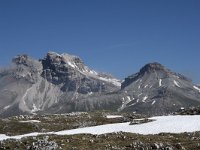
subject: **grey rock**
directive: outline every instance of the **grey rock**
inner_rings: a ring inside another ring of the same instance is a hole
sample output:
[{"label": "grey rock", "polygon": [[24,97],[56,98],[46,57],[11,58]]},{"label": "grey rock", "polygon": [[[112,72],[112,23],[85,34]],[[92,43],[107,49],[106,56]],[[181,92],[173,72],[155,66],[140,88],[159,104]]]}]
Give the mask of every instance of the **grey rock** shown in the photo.
[{"label": "grey rock", "polygon": [[35,142],[33,142],[31,146],[27,146],[27,150],[56,150],[58,148],[58,144],[54,141],[48,141],[49,136],[48,138],[48,136],[44,137],[43,139],[39,139]]},{"label": "grey rock", "polygon": [[123,98],[122,96],[123,103],[122,107],[118,110],[123,111],[135,111],[138,113],[142,113],[150,115],[162,115],[171,113],[183,107],[186,108],[191,106],[200,105],[200,92],[197,87],[193,84],[191,80],[184,76],[180,74],[175,73],[158,63],[151,63],[144,66],[139,72],[128,77],[125,80],[122,84]]},{"label": "grey rock", "polygon": [[15,57],[12,61],[13,63],[11,67],[0,71],[0,117],[6,117],[15,115],[26,114],[66,113],[76,111],[110,110],[115,111],[122,111],[135,112],[150,115],[160,115],[172,113],[182,107],[186,108],[192,106],[200,105],[200,90],[199,86],[193,84],[191,80],[182,75],[173,72],[158,63],[151,63],[146,65],[137,73],[127,77],[121,85],[120,81],[109,74],[96,72],[88,67],[84,63],[79,57],[67,54],[58,54],[54,52],[49,52],[43,59],[37,60],[33,59],[26,55],[20,55]]},{"label": "grey rock", "polygon": [[60,55],[54,52],[49,52],[44,59],[38,60],[33,59],[26,55],[19,55],[15,57],[12,61],[13,63],[11,68],[5,69],[0,72],[0,116],[5,117],[15,115],[25,114],[46,113],[62,113],[82,110],[84,111],[98,109],[103,109],[109,100],[102,98],[102,103],[97,100],[92,101],[93,97],[104,95],[107,93],[119,90],[121,85],[120,81],[109,75],[98,73],[88,68],[79,57],[67,54],[62,54]]}]

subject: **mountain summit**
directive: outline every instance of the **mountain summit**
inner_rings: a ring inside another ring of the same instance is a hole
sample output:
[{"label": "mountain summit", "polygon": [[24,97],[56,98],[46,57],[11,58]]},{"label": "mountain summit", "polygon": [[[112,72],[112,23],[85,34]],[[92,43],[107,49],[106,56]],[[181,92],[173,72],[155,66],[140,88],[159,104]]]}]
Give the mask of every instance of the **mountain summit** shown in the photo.
[{"label": "mountain summit", "polygon": [[13,66],[0,72],[0,116],[5,117],[14,115],[25,114],[63,113],[75,111],[111,110],[114,111],[127,111],[153,115],[158,115],[167,114],[183,107],[188,107],[200,104],[200,90],[199,86],[195,85],[183,75],[175,73],[156,62],[147,64],[137,73],[129,76],[121,84],[121,81],[108,74],[97,72],[85,65],[83,61],[77,56],[66,54],[60,54],[53,52],[49,52],[43,59],[37,60],[33,59],[27,55],[19,55],[12,59]]},{"label": "mountain summit", "polygon": [[140,73],[151,72],[161,70],[167,72],[169,72],[169,70],[164,67],[164,66],[157,62],[153,62],[155,63],[150,63],[145,65],[145,66],[140,69]]}]

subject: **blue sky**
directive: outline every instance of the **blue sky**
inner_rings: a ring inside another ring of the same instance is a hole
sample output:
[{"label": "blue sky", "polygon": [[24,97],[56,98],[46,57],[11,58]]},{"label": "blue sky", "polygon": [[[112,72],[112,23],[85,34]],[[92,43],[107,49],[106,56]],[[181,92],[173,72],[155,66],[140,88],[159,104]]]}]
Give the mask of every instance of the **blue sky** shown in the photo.
[{"label": "blue sky", "polygon": [[55,51],[59,53],[67,53],[80,56],[88,66],[98,71],[108,72],[121,79],[136,72],[145,64],[151,62],[159,62],[166,66],[172,70],[187,75],[196,82],[200,83],[200,0],[28,0],[0,0],[0,50],[1,54],[0,61],[0,66],[4,66],[8,65],[13,57],[19,54],[27,54],[37,59],[43,58],[48,51]]}]

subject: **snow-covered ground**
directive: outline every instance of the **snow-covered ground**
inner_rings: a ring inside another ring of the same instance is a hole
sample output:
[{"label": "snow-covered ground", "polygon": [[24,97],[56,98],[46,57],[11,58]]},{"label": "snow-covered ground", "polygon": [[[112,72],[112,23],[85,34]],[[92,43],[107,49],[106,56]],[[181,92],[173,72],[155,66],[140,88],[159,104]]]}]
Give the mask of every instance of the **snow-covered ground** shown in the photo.
[{"label": "snow-covered ground", "polygon": [[94,134],[102,134],[122,131],[123,132],[128,132],[142,134],[146,135],[148,134],[169,133],[178,133],[189,132],[200,131],[200,115],[195,115],[191,116],[188,115],[184,116],[161,116],[149,118],[155,120],[155,121],[150,122],[142,124],[133,125],[129,125],[129,122],[125,123],[121,123],[102,125],[98,126],[81,128],[56,132],[40,133],[32,133],[23,135],[13,136],[7,136],[3,134],[0,134],[0,140],[8,139],[11,138],[16,139],[20,139],[24,137],[41,135],[42,134],[48,134],[65,135],[69,135],[85,133]]},{"label": "snow-covered ground", "polygon": [[165,132],[166,133],[178,133],[189,132],[200,131],[200,115],[197,115],[193,116],[161,116],[149,118],[155,120],[155,121],[137,125],[129,125],[129,121],[128,123],[120,123],[104,125],[92,127],[83,128],[70,130],[57,132],[56,134],[61,135],[79,134],[81,133],[100,134],[110,133],[115,132],[121,132],[119,131],[128,132],[142,134],[146,135],[149,134],[156,134]]}]

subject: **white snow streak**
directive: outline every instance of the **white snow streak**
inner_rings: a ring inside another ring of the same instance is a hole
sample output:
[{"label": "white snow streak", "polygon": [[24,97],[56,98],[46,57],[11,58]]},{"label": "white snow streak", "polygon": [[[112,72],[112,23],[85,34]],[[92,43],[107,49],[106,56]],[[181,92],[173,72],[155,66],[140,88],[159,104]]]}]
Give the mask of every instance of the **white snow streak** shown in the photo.
[{"label": "white snow streak", "polygon": [[195,115],[191,116],[189,115],[186,115],[182,116],[161,116],[149,118],[154,120],[156,121],[154,121],[142,124],[132,125],[131,126],[129,122],[125,123],[120,123],[103,125],[90,127],[81,128],[56,132],[38,133],[36,133],[38,132],[21,135],[13,136],[7,136],[3,134],[0,134],[0,140],[11,139],[9,138],[16,139],[20,139],[24,137],[36,136],[39,135],[45,134],[66,135],[82,134],[84,133],[93,134],[97,134],[97,135],[116,132],[126,132],[142,134],[146,135],[150,134],[169,133],[178,133],[191,132],[200,131],[200,115]]},{"label": "white snow streak", "polygon": [[10,105],[6,106],[2,109],[6,110],[12,106]]},{"label": "white snow streak", "polygon": [[198,86],[194,86],[192,87],[200,92],[200,88],[196,87]]},{"label": "white snow streak", "polygon": [[22,98],[22,100],[24,104],[25,105],[26,105],[25,98],[26,97],[28,93],[31,88],[32,87],[28,88]]},{"label": "white snow streak", "polygon": [[162,85],[162,79],[159,79],[159,87],[163,86]]},{"label": "white snow streak", "polygon": [[174,84],[178,87],[180,88],[180,86],[177,82],[177,81],[174,80]]},{"label": "white snow streak", "polygon": [[72,67],[72,68],[76,68],[76,65],[73,63],[69,61],[68,62],[67,61],[68,65]]},{"label": "white snow streak", "polygon": [[130,96],[127,96],[128,101],[132,101],[131,100]]},{"label": "white snow streak", "polygon": [[152,103],[152,105],[154,105],[156,101],[154,100]]},{"label": "white snow streak", "polygon": [[133,103],[129,105],[128,106],[128,107],[136,105],[138,103]]},{"label": "white snow streak", "polygon": [[118,109],[119,111],[124,109],[127,105],[130,101],[131,103],[131,99],[130,96],[127,96],[125,100],[124,96],[122,99],[122,106]]},{"label": "white snow streak", "polygon": [[148,97],[149,96],[145,96],[142,101],[145,102],[145,101]]}]

